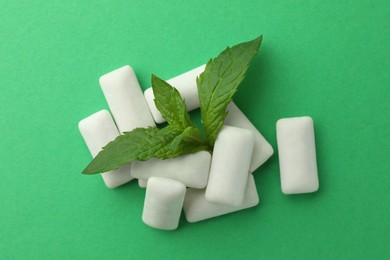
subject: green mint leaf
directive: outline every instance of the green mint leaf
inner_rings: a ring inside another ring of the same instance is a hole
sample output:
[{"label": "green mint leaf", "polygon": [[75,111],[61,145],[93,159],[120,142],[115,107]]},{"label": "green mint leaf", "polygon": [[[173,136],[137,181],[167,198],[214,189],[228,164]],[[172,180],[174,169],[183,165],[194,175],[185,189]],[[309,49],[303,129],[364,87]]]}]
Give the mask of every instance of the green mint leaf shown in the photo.
[{"label": "green mint leaf", "polygon": [[130,162],[134,160],[146,160],[152,157],[156,157],[160,158],[168,156],[170,155],[166,154],[166,146],[172,142],[178,134],[177,132],[167,127],[162,129],[155,127],[151,127],[147,128],[137,128],[130,132],[126,132],[122,135],[118,136],[115,140],[107,144],[84,170],[83,174],[90,174],[109,171],[117,168],[122,165]]},{"label": "green mint leaf", "polygon": [[193,153],[197,151],[205,150],[207,146],[201,144],[199,140],[196,139],[196,131],[200,131],[198,129],[192,126],[189,127],[180,132],[168,126],[164,128],[160,129],[156,127],[142,128],[137,128],[130,132],[126,132],[122,135],[119,136],[114,140],[106,145],[84,170],[82,173],[87,174],[91,174],[103,172],[116,169],[123,164],[129,163],[134,160],[147,160],[151,158],[157,158],[164,159],[177,157],[184,154]]},{"label": "green mint leaf", "polygon": [[262,40],[262,36],[261,36],[251,41],[242,43],[227,49],[214,59],[210,60],[207,64],[204,72],[197,78],[197,82],[202,120],[206,135],[210,145],[213,145],[218,133],[223,125],[227,113],[226,109],[228,105],[232,100],[233,96],[236,92],[240,84],[244,78],[250,63],[257,53],[259,49]]},{"label": "green mint leaf", "polygon": [[183,130],[192,124],[188,113],[186,109],[186,106],[184,101],[181,97],[179,92],[173,87],[169,84],[163,80],[152,74],[152,86],[155,98],[155,103],[157,108],[170,126],[179,130]]}]

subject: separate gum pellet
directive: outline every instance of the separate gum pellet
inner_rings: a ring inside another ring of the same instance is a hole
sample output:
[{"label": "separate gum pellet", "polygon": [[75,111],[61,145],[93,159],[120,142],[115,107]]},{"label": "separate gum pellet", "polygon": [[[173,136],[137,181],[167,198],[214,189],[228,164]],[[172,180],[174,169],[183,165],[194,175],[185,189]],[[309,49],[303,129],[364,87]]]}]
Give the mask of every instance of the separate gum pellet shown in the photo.
[{"label": "separate gum pellet", "polygon": [[173,230],[177,228],[179,221],[186,191],[185,185],[175,180],[158,177],[153,177],[148,180],[142,217],[144,223],[154,228],[166,230]]},{"label": "separate gum pellet", "polygon": [[232,206],[225,205],[209,202],[205,197],[205,190],[193,189],[187,189],[187,191],[183,207],[184,211],[187,221],[191,222],[195,222],[211,218],[230,213],[252,207],[256,206],[259,202],[259,198],[253,176],[254,175],[250,174],[247,181],[245,193],[244,198],[242,205],[236,207]]},{"label": "separate gum pellet", "polygon": [[250,168],[250,172],[253,172],[265,162],[272,156],[274,152],[272,147],[263,136],[257,129],[236,105],[232,101],[227,108],[228,112],[227,116],[226,116],[224,124],[227,125],[247,129],[253,132],[254,136],[254,146],[252,155]]},{"label": "separate gum pellet", "polygon": [[[169,80],[167,80],[168,83],[177,89],[183,99],[185,100],[186,104],[187,111],[190,111],[199,107],[198,88],[197,90],[196,77],[198,76],[205,70],[205,64],[194,69],[184,73]],[[161,123],[165,122],[165,120],[160,113],[155,105],[154,100],[154,96],[152,88],[148,88],[145,92],[144,95],[150,110],[156,123]]]},{"label": "separate gum pellet", "polygon": [[155,126],[155,125],[142,91],[135,74],[132,68],[127,65],[102,76],[101,76],[99,81],[105,97],[109,106],[118,128],[121,133],[135,129],[133,128],[142,127]]},{"label": "separate gum pellet", "polygon": [[146,161],[133,161],[132,164],[131,173],[133,177],[145,180],[149,179],[151,177],[164,177],[173,179],[181,182],[188,187],[197,188],[206,188],[209,172],[211,157],[210,152],[203,151],[192,154],[184,155],[176,158],[166,159],[165,160],[153,158]]},{"label": "separate gum pellet", "polygon": [[312,118],[308,117],[297,117],[291,118],[280,119],[277,123],[277,139],[279,156],[281,183],[282,192],[286,194],[292,194],[314,192],[318,190],[319,185],[317,168],[314,131],[314,126]]},{"label": "separate gum pellet", "polygon": [[[84,119],[79,122],[79,129],[92,156],[95,157],[107,143],[115,139],[119,134],[119,133],[111,116],[107,110],[102,110]],[[133,179],[130,173],[130,165],[124,165],[117,169],[103,173],[101,175],[105,183],[108,188],[114,188],[128,182]]]},{"label": "separate gum pellet", "polygon": [[215,142],[214,147],[208,182],[205,195],[207,200],[211,202],[224,204],[232,206],[240,206],[243,202],[250,164],[254,143],[254,137],[252,132],[246,129],[228,126],[223,126],[219,133]]}]

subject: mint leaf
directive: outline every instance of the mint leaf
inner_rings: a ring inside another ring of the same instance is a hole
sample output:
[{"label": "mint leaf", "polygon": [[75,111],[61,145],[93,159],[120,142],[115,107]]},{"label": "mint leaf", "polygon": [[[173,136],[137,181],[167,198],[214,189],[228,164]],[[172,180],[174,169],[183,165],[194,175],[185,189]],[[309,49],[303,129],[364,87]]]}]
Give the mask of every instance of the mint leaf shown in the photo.
[{"label": "mint leaf", "polygon": [[236,92],[240,84],[244,78],[250,63],[257,53],[261,43],[262,37],[261,36],[251,41],[239,44],[230,48],[229,47],[216,58],[210,60],[207,64],[204,72],[197,78],[197,82],[202,120],[206,135],[210,145],[213,145],[218,133],[223,125],[227,113],[226,109],[228,105],[232,100],[233,96]]},{"label": "mint leaf", "polygon": [[174,129],[169,126],[161,129],[156,127],[142,128],[137,128],[130,132],[126,132],[122,135],[119,136],[114,140],[106,145],[84,170],[82,173],[89,174],[104,172],[115,169],[124,164],[129,163],[134,160],[147,160],[153,157],[156,158],[164,159],[177,157],[184,154],[193,153],[197,151],[205,150],[206,146],[198,145],[198,141],[194,136],[195,127],[190,126],[181,132]]},{"label": "mint leaf", "polygon": [[172,127],[178,130],[183,130],[192,124],[188,113],[186,109],[186,106],[184,101],[181,97],[179,92],[169,84],[163,80],[152,74],[152,86],[155,98],[155,103],[157,108],[168,123]]}]

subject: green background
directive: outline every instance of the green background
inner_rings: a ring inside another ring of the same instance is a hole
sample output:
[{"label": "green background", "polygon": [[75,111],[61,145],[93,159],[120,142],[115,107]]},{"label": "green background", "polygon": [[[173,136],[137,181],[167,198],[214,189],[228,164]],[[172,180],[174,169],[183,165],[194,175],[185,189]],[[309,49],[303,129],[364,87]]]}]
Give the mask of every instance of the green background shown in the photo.
[{"label": "green background", "polygon": [[[0,255],[2,259],[119,259],[123,258],[198,259],[303,259],[390,259],[390,114],[390,3],[386,0],[368,1],[279,1],[275,0],[253,1],[31,1],[0,0],[0,116],[1,130],[0,153],[1,172],[0,189]],[[141,218],[145,190],[133,182],[114,190],[106,189],[100,176],[86,176],[79,174],[90,160],[90,155],[78,131],[77,124],[79,120],[107,106],[98,83],[99,76],[127,64],[133,66],[144,89],[149,86],[151,72],[167,79],[205,63],[226,47],[255,38],[260,34],[264,35],[263,44],[235,100],[239,106],[275,148],[275,155],[254,174],[261,200],[258,207],[190,225],[182,218],[178,231],[171,232],[155,230],[143,224]],[[281,193],[275,128],[278,118],[311,115],[315,123],[320,190],[313,194],[286,196]]]}]

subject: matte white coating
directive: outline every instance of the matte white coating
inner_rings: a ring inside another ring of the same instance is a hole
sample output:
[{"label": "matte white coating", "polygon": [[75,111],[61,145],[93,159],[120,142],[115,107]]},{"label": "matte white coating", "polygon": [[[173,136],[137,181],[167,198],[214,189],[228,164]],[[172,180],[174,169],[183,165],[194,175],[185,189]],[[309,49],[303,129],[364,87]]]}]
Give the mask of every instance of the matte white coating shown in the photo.
[{"label": "matte white coating", "polygon": [[146,188],[147,184],[147,180],[142,179],[138,179],[138,184],[140,188]]},{"label": "matte white coating", "polygon": [[263,136],[238,107],[232,101],[228,108],[228,113],[224,123],[226,125],[238,127],[247,129],[252,131],[254,135],[254,141],[255,139],[254,145],[251,162],[250,168],[250,172],[253,172],[265,162],[273,155],[274,151],[272,147]]},{"label": "matte white coating", "polygon": [[[186,103],[187,111],[190,111],[199,107],[198,88],[197,90],[196,78],[205,70],[205,64],[194,69],[184,73],[169,80],[166,81],[171,85],[176,88]],[[156,123],[162,123],[166,121],[156,107],[154,101],[154,96],[152,88],[148,88],[145,92],[144,95],[150,110]]]},{"label": "matte white coating", "polygon": [[164,177],[174,179],[181,182],[189,187],[196,188],[206,188],[209,172],[211,157],[210,153],[205,151],[201,151],[196,153],[181,156],[176,158],[166,159],[165,160],[153,158],[146,161],[133,161],[132,164],[131,173],[133,177],[146,180],[152,177]]},{"label": "matte white coating", "polygon": [[185,185],[175,180],[158,177],[153,177],[148,180],[142,217],[144,223],[154,228],[166,230],[172,230],[177,229],[181,212],[186,191]]},{"label": "matte white coating", "polygon": [[277,139],[279,156],[281,183],[282,192],[286,194],[290,194],[314,192],[318,190],[319,186],[316,157],[314,129],[313,121],[311,117],[306,116],[304,117],[286,118],[278,120],[276,128],[277,130]]},{"label": "matte white coating", "polygon": [[[102,110],[84,119],[79,122],[79,129],[92,156],[95,157],[107,143],[115,139],[119,134],[119,133],[111,116],[107,110]],[[130,165],[124,165],[118,169],[103,173],[101,175],[105,183],[108,188],[114,188],[128,182],[133,179],[130,173]]]},{"label": "matte white coating", "polygon": [[249,174],[244,197],[243,203],[237,207],[219,204],[213,203],[209,201],[205,198],[205,190],[193,189],[187,189],[187,191],[183,207],[184,211],[187,221],[191,222],[195,222],[211,218],[233,212],[252,207],[256,206],[259,202],[259,198],[253,176],[252,174]]},{"label": "matte white coating", "polygon": [[156,126],[151,115],[140,86],[133,70],[130,66],[127,65],[102,76],[101,76],[99,81],[105,97],[109,106],[118,128],[121,133],[135,129],[133,128],[141,127]]},{"label": "matte white coating", "polygon": [[219,133],[215,142],[214,147],[208,182],[205,195],[208,201],[233,206],[239,206],[243,203],[245,191],[254,143],[254,136],[252,131],[245,129],[229,126],[223,126]]}]

